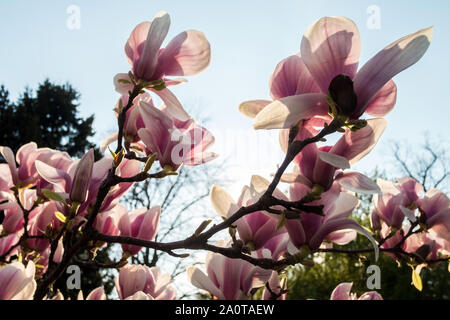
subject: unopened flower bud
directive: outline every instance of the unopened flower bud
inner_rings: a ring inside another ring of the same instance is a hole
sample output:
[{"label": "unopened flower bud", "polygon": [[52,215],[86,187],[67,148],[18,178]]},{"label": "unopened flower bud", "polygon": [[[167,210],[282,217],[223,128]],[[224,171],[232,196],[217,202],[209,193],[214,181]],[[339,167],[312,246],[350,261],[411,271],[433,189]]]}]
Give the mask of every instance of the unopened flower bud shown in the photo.
[{"label": "unopened flower bud", "polygon": [[94,150],[90,149],[82,158],[79,163],[77,167],[75,172],[71,190],[70,195],[70,201],[75,202],[83,203],[86,198],[92,174],[94,162]]}]

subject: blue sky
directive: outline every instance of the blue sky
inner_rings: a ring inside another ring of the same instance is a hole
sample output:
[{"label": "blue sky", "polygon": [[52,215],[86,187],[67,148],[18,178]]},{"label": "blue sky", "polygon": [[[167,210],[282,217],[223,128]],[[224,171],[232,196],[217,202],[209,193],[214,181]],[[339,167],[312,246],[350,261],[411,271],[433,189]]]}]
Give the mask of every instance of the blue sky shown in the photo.
[{"label": "blue sky", "polygon": [[[394,139],[411,143],[422,142],[423,133],[428,130],[432,137],[442,137],[444,146],[449,144],[448,137],[450,49],[448,38],[450,34],[450,1],[319,1],[231,1],[155,1],[151,0],[141,1],[43,1],[2,0],[0,4],[0,36],[2,43],[0,54],[0,80],[10,91],[14,99],[28,85],[34,88],[47,77],[56,82],[70,82],[82,95],[80,108],[83,115],[95,114],[96,142],[100,141],[115,129],[115,119],[111,110],[118,97],[113,88],[112,79],[115,74],[130,70],[122,48],[134,26],[143,21],[152,19],[159,10],[166,10],[171,16],[172,24],[166,41],[185,29],[203,30],[212,45],[212,64],[205,72],[189,79],[188,83],[173,90],[188,109],[199,109],[212,120],[209,125],[215,131],[226,130],[235,132],[237,141],[247,139],[237,133],[250,131],[251,121],[237,111],[238,104],[244,100],[268,98],[268,78],[278,62],[289,55],[299,51],[302,34],[310,24],[320,17],[342,15],[354,20],[360,29],[363,49],[361,59],[362,64],[393,40],[433,24],[435,33],[431,47],[421,61],[395,78],[399,89],[397,105],[388,118],[388,127],[374,152],[360,163],[359,168],[366,171],[385,160],[387,142]],[[81,28],[77,30],[67,29],[66,22],[69,16],[67,9],[72,4],[81,9]],[[372,5],[379,6],[381,15],[381,29],[367,28],[367,8]],[[274,171],[276,163],[281,160],[275,133],[261,133],[262,137],[277,150],[270,155],[275,157],[264,174]],[[247,182],[254,157],[232,162],[243,172],[242,181]],[[226,142],[218,139],[219,148]]]}]

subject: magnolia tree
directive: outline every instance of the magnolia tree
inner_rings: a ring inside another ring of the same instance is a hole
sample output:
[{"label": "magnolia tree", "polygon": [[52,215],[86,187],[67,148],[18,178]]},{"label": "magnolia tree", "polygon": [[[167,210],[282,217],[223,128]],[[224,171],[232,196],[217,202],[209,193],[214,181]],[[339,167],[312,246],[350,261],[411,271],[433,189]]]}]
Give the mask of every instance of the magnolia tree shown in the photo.
[{"label": "magnolia tree", "polygon": [[[114,141],[117,146],[111,154],[95,162],[92,149],[77,161],[61,151],[38,147],[33,141],[21,147],[15,155],[6,145],[0,149],[6,163],[0,165],[0,208],[4,213],[0,229],[0,299],[64,299],[61,293],[52,291],[52,283],[78,263],[104,268],[117,268],[116,290],[119,299],[175,299],[177,294],[169,276],[156,267],[129,264],[129,259],[147,247],[183,259],[191,249],[208,251],[203,271],[194,265],[187,269],[187,277],[192,284],[217,299],[250,299],[259,287],[262,299],[284,299],[288,291],[283,270],[294,264],[312,265],[315,252],[338,252],[349,254],[374,252],[376,260],[380,252],[412,266],[414,283],[420,287],[420,269],[433,267],[448,260],[450,233],[450,199],[436,188],[423,193],[423,187],[412,178],[401,178],[394,182],[382,180],[374,181],[360,173],[348,169],[373,149],[388,124],[383,116],[392,110],[396,101],[397,87],[391,78],[415,63],[425,54],[432,37],[432,28],[424,29],[393,42],[358,69],[361,44],[358,29],[352,21],[344,17],[322,18],[311,25],[304,34],[299,53],[286,58],[277,65],[269,81],[271,100],[250,100],[240,104],[239,109],[244,115],[254,118],[254,129],[280,129],[279,141],[285,156],[271,182],[256,174],[235,200],[222,187],[212,186],[210,194],[212,208],[224,219],[220,223],[202,222],[187,238],[171,242],[155,242],[161,213],[160,206],[129,211],[119,201],[134,183],[176,175],[180,166],[196,166],[212,160],[217,156],[209,150],[215,138],[187,113],[169,87],[181,84],[186,80],[175,76],[193,76],[210,65],[210,46],[204,34],[195,30],[184,31],[171,40],[165,48],[161,48],[170,26],[169,14],[161,11],[150,21],[136,25],[125,46],[125,53],[131,68],[131,72],[118,74],[114,79],[115,88],[122,95],[114,108],[119,130],[102,144],[103,151]],[[363,226],[349,216],[360,205],[356,194],[374,194],[370,226]],[[123,257],[109,266],[96,262],[96,249],[121,243]],[[355,251],[334,248],[332,244],[347,244],[356,238],[358,232],[368,238],[373,246]],[[330,295],[330,299],[358,299],[357,293],[350,293],[352,283],[341,283]],[[92,291],[85,299],[107,299],[101,286]],[[359,299],[383,299],[377,292],[359,293]],[[341,136],[334,145],[324,145],[326,137],[333,134]],[[88,252],[84,261],[76,261],[74,257],[81,252]],[[289,184],[289,193],[280,192],[279,183]],[[214,243],[211,238],[219,233],[223,240]],[[155,106],[154,94],[162,100],[162,105]]]}]

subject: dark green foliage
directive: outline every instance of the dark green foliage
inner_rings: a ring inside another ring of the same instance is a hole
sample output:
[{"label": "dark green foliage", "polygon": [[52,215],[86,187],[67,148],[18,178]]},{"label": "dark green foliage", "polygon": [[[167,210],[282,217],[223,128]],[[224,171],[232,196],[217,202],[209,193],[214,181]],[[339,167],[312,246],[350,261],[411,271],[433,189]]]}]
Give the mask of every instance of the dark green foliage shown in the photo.
[{"label": "dark green foliage", "polygon": [[87,140],[95,134],[92,127],[94,115],[84,119],[78,116],[78,102],[81,95],[69,84],[60,85],[51,83],[48,79],[39,85],[35,93],[27,87],[15,104],[9,100],[9,94],[3,85],[0,89],[0,145],[10,146],[14,152],[22,145],[32,141],[36,142],[39,147],[47,147],[68,152],[71,156],[80,157],[93,145]]}]

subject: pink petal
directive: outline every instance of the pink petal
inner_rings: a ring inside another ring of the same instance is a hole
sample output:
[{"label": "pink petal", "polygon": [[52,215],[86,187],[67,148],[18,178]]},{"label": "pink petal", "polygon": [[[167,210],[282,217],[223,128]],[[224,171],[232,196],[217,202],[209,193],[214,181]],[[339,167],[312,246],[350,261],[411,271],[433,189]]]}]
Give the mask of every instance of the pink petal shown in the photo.
[{"label": "pink petal", "polygon": [[202,32],[194,30],[189,30],[181,33],[171,40],[169,44],[163,50],[159,57],[159,68],[162,74],[174,76],[191,76],[199,73],[209,66],[211,58],[210,44]]},{"label": "pink petal", "polygon": [[[150,25],[146,24],[135,31],[138,33],[136,37],[141,39],[143,31],[148,27],[148,34],[144,43],[139,43],[137,48],[132,48],[133,51],[140,50],[140,47],[143,46],[142,53],[139,57],[137,63],[133,62],[133,68],[135,75],[138,79],[150,80],[154,80],[152,77],[155,73],[158,61],[158,53],[163,42],[168,32],[170,24],[170,16],[165,12],[159,12],[152,21]],[[129,51],[126,48],[127,56]]]},{"label": "pink petal", "polygon": [[356,118],[363,114],[366,109],[368,104],[371,100],[384,85],[396,75],[417,62],[425,53],[430,45],[433,34],[433,28],[430,27],[404,37],[392,43],[377,54],[362,67],[354,78],[354,89],[358,98],[358,106],[352,116]]},{"label": "pink petal", "polygon": [[218,213],[223,217],[227,217],[231,214],[235,212],[237,208],[236,204],[233,199],[226,190],[218,186],[213,185],[210,192],[210,198],[214,209]]},{"label": "pink petal", "polygon": [[0,147],[0,152],[8,164],[13,180],[13,182],[15,185],[18,181],[18,172],[14,155],[12,151],[9,147],[2,147],[4,146]]},{"label": "pink petal", "polygon": [[309,242],[309,245],[313,251],[319,248],[324,238],[333,232],[340,230],[352,229],[360,233],[366,237],[370,240],[374,247],[375,255],[376,260],[378,260],[379,253],[379,249],[377,244],[375,240],[367,230],[362,227],[355,221],[347,218],[341,219],[332,219],[323,224],[319,229],[314,235]]},{"label": "pink petal", "polygon": [[50,166],[38,160],[35,163],[35,165],[39,175],[45,180],[55,186],[55,190],[58,192],[70,191],[71,185],[71,178],[67,173],[63,171]]},{"label": "pink petal", "polygon": [[354,132],[348,130],[333,147],[330,152],[344,157],[348,159],[351,165],[352,165],[369,153],[375,146],[387,125],[387,121],[382,118],[378,118],[374,119],[369,119],[365,127]]},{"label": "pink petal", "polygon": [[335,180],[338,181],[341,186],[350,191],[365,194],[370,194],[381,193],[381,191],[377,184],[368,177],[360,173],[356,172],[343,172],[338,175]]},{"label": "pink petal", "polygon": [[305,33],[301,43],[301,54],[304,62],[313,77],[323,93],[327,93],[331,80],[336,76],[343,73],[351,78],[355,76],[358,65],[361,49],[361,45],[359,32],[354,22],[344,17],[324,17],[312,24]]},{"label": "pink petal", "polygon": [[123,83],[118,80],[123,80],[130,81],[129,75],[126,73],[120,73],[115,75],[113,81],[115,89],[115,90],[123,96],[128,95],[130,91],[132,91],[134,86],[131,82],[129,83]]},{"label": "pink petal", "polygon": [[103,286],[101,286],[91,291],[87,297],[86,300],[106,300],[106,294],[105,294]]},{"label": "pink petal", "polygon": [[156,93],[161,99],[164,103],[167,109],[167,112],[173,117],[177,118],[178,120],[185,121],[190,119],[190,118],[189,114],[185,111],[178,99],[169,89],[165,88],[162,90],[157,90],[149,89],[152,91]]},{"label": "pink petal", "polygon": [[268,100],[252,100],[250,101],[246,101],[242,103],[238,106],[239,111],[246,116],[250,117],[251,118],[255,118],[260,111],[269,104],[272,102]]},{"label": "pink petal", "polygon": [[350,300],[350,293],[353,283],[349,282],[351,283],[342,283],[337,286],[333,291],[331,295],[330,300]]},{"label": "pink petal", "polygon": [[275,100],[289,96],[302,94],[305,93],[317,93],[321,92],[299,54],[295,54],[285,59],[280,62],[275,69],[269,81],[269,86],[272,99]]},{"label": "pink petal", "polygon": [[350,168],[350,164],[347,158],[331,153],[330,152],[318,151],[318,155],[320,159],[326,163],[331,165],[335,167],[336,168],[342,169],[346,169]]},{"label": "pink petal", "polygon": [[325,95],[316,93],[307,93],[309,94],[304,94],[286,97],[275,101],[266,106],[256,117],[254,123],[254,129],[277,129],[290,128],[296,125],[300,120],[307,119],[317,116],[324,116],[328,114],[328,103],[326,102]]},{"label": "pink petal", "polygon": [[211,279],[206,276],[201,270],[196,267],[187,267],[187,273],[188,281],[198,288],[205,290],[209,292],[213,295],[219,298],[223,298],[223,294],[220,291],[211,280]]},{"label": "pink petal", "polygon": [[427,224],[431,231],[439,237],[445,239],[446,241],[450,241],[450,208],[446,208],[432,216],[431,218],[427,219]]},{"label": "pink petal", "polygon": [[389,80],[378,92],[372,99],[369,104],[365,112],[369,115],[375,117],[382,117],[389,113],[394,107],[396,102],[397,96],[397,87],[393,80]]}]

